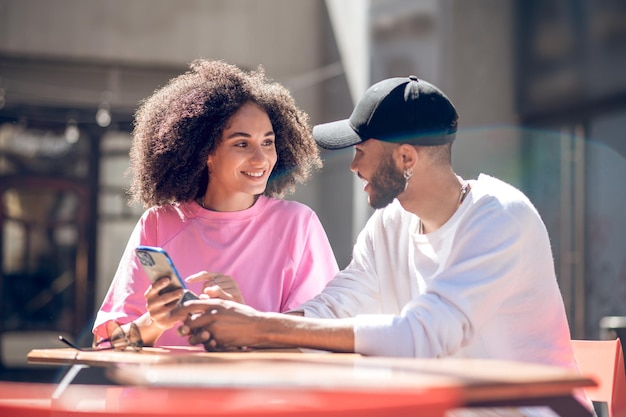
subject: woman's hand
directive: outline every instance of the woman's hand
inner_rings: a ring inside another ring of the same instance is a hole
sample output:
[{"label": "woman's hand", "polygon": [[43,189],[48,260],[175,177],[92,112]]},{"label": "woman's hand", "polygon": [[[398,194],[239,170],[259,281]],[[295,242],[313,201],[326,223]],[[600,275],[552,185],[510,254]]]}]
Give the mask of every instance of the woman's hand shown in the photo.
[{"label": "woman's hand", "polygon": [[245,304],[243,297],[235,280],[230,276],[219,273],[203,271],[192,275],[186,278],[185,281],[190,283],[195,282],[203,282],[202,294],[203,294],[210,298],[217,298],[225,300],[234,301],[241,304]]},{"label": "woman's hand", "polygon": [[[179,320],[172,316],[171,312],[178,304],[178,300],[182,297],[183,293],[182,289],[161,293],[170,283],[170,277],[163,277],[148,287],[144,294],[146,301],[146,312],[134,321],[139,329],[144,346],[153,346],[158,337],[166,330],[174,326]],[[122,324],[122,328],[126,333],[131,323]]]},{"label": "woman's hand", "polygon": [[170,315],[171,311],[176,307],[178,300],[183,296],[183,289],[160,293],[170,284],[170,277],[163,277],[158,280],[148,288],[144,294],[146,301],[146,310],[150,317],[151,323],[146,324],[152,324],[163,330],[173,327],[177,320]]}]

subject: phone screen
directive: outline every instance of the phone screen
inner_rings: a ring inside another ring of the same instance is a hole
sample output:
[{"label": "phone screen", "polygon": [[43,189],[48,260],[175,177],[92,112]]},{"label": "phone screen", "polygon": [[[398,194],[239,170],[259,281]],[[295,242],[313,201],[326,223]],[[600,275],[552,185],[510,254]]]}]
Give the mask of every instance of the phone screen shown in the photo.
[{"label": "phone screen", "polygon": [[198,299],[197,295],[187,289],[185,282],[184,282],[166,251],[159,247],[145,246],[140,246],[136,248],[136,254],[148,276],[151,282],[154,283],[159,279],[166,276],[170,277],[170,283],[167,287],[160,291],[161,294],[182,288],[185,292],[178,302],[181,303],[190,300]]},{"label": "phone screen", "polygon": [[139,259],[151,282],[154,283],[159,279],[166,276],[170,277],[170,285],[162,292],[166,292],[181,288],[183,289],[187,289],[185,283],[180,276],[170,257],[162,248],[147,246],[140,246],[136,248],[136,254]]}]

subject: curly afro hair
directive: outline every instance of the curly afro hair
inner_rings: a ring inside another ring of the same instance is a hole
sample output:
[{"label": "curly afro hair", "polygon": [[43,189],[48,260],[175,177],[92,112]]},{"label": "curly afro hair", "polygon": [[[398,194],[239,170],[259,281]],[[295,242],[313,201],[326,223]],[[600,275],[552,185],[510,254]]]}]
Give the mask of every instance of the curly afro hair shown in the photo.
[{"label": "curly afro hair", "polygon": [[287,89],[267,78],[262,67],[249,72],[222,61],[194,60],[187,72],[170,80],[167,84],[141,103],[135,115],[129,170],[132,180],[129,191],[131,202],[139,202],[148,207],[192,200],[203,195],[210,179],[206,164],[207,158],[218,146],[227,123],[240,107],[249,102],[254,102],[266,111],[273,126],[278,160],[270,176],[264,195],[278,198],[295,190],[295,184],[305,182],[313,170],[322,166],[319,150],[311,134],[308,115],[297,108],[293,99]]}]

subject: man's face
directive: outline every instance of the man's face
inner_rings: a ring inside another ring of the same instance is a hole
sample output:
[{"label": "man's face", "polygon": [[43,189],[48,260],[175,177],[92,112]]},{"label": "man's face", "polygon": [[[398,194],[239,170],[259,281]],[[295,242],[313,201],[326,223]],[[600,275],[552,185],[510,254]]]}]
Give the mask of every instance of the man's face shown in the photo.
[{"label": "man's face", "polygon": [[400,169],[396,167],[393,157],[393,146],[374,139],[370,139],[355,146],[355,154],[352,162],[350,168],[365,184],[363,189],[368,195],[368,201],[371,207],[375,209],[383,208],[392,202],[398,195],[404,191],[406,182]]}]

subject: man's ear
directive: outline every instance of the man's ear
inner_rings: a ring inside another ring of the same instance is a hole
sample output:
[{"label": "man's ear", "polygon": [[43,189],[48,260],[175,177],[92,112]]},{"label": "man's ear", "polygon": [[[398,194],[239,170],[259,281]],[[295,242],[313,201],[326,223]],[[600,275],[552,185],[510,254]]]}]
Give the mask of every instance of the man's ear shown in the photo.
[{"label": "man's ear", "polygon": [[401,166],[403,170],[408,169],[412,169],[416,163],[418,158],[418,154],[416,149],[414,146],[407,144],[400,144],[396,149]]}]

